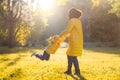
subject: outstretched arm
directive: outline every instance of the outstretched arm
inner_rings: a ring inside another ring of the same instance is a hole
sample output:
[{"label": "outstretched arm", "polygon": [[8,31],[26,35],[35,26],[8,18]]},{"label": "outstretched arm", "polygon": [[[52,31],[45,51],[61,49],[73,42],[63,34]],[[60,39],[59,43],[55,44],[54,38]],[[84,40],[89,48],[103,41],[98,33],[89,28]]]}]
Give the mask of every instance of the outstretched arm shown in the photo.
[{"label": "outstretched arm", "polygon": [[65,36],[71,35],[70,34],[70,33],[72,30],[74,26],[74,21],[72,20],[70,20],[67,27],[65,31],[63,31],[60,35],[60,37]]}]

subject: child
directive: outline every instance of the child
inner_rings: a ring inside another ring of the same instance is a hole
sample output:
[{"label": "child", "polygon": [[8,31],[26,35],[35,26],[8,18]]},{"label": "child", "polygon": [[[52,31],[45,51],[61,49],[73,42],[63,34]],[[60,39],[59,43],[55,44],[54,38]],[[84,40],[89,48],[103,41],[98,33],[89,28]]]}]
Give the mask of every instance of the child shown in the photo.
[{"label": "child", "polygon": [[43,60],[49,60],[50,56],[50,54],[54,54],[59,47],[61,42],[62,43],[65,39],[67,37],[64,36],[60,37],[57,35],[54,36],[49,38],[48,40],[50,44],[48,46],[44,51],[43,54],[39,54],[35,52],[31,55],[32,56],[30,57],[35,56],[40,59]]},{"label": "child", "polygon": [[75,70],[75,75],[76,75],[80,76],[80,72],[79,65],[78,61],[77,56],[81,56],[82,55],[83,45],[83,40],[82,25],[80,19],[82,15],[82,11],[74,8],[70,9],[70,10],[68,14],[69,22],[66,30],[60,34],[60,38],[62,36],[69,35],[68,38],[68,40],[69,44],[68,49],[66,53],[67,54],[68,64],[67,71],[63,73],[67,74],[71,74],[71,70],[72,64],[74,64]]}]

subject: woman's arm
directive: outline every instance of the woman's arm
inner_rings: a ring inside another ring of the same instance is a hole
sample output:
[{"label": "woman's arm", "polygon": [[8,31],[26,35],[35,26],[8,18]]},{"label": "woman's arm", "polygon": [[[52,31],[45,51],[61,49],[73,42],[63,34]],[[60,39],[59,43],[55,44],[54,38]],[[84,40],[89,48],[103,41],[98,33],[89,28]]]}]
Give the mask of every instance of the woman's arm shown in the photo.
[{"label": "woman's arm", "polygon": [[66,36],[70,35],[71,30],[72,31],[74,24],[75,24],[73,20],[70,20],[68,24],[67,29],[60,34],[60,36]]}]

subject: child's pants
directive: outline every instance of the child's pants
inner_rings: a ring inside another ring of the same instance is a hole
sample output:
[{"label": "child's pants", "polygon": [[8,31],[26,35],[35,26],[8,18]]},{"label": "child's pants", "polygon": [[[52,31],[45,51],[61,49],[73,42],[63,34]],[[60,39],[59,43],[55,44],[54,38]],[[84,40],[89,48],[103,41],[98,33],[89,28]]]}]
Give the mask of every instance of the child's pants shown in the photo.
[{"label": "child's pants", "polygon": [[44,52],[43,54],[35,54],[36,57],[42,60],[49,60],[50,56],[50,54],[45,51]]}]

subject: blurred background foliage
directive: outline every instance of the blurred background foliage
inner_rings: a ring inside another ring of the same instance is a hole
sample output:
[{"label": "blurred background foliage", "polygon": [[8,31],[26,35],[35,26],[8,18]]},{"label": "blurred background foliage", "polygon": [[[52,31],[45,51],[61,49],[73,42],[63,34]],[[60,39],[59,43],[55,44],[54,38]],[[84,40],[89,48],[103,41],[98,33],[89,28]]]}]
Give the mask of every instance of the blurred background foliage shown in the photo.
[{"label": "blurred background foliage", "polygon": [[1,0],[0,3],[0,46],[16,47],[19,46],[36,46],[39,44],[43,46],[47,46],[48,44],[46,40],[49,37],[54,35],[59,34],[66,28],[68,20],[67,15],[69,9],[73,7],[81,9],[83,12],[84,13],[81,20],[83,25],[84,39],[85,43],[93,43],[97,42],[101,44],[106,43],[112,44],[107,46],[111,46],[115,47],[120,46],[120,33],[119,35],[120,29],[120,0],[54,0],[53,8],[44,10],[40,7],[41,2],[40,1],[42,0]]}]

